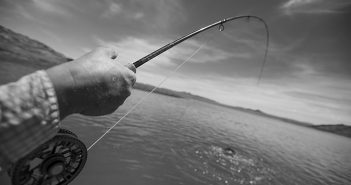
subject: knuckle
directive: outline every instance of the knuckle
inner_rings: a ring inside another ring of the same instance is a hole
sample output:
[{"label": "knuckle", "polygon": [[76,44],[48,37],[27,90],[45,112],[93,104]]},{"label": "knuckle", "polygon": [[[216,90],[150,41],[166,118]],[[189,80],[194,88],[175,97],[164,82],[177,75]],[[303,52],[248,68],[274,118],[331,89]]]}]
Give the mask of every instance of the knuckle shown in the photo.
[{"label": "knuckle", "polygon": [[133,86],[136,80],[136,76],[133,74],[129,74],[125,77],[125,81],[128,86],[129,87]]},{"label": "knuckle", "polygon": [[129,81],[130,80],[133,82],[137,81],[136,80],[136,75],[134,73],[130,73],[132,74],[129,74],[128,79],[129,77]]},{"label": "knuckle", "polygon": [[125,96],[126,98],[130,96],[131,94],[131,89],[129,87],[125,92]]},{"label": "knuckle", "polygon": [[122,66],[121,68],[117,69],[117,74],[118,72],[123,80],[122,84],[123,83],[125,83],[129,85],[133,85],[135,83],[136,79],[136,74],[127,68],[126,68]]},{"label": "knuckle", "polygon": [[131,82],[132,87],[135,83],[136,81],[136,76],[132,76],[134,77],[130,78]]},{"label": "knuckle", "polygon": [[121,91],[121,95],[125,98],[126,98],[131,95],[131,84],[127,82],[123,87]]},{"label": "knuckle", "polygon": [[115,46],[111,45],[101,45],[103,46],[99,46],[96,50],[97,53],[100,54],[106,55],[108,56],[112,56],[117,55],[117,50]]}]

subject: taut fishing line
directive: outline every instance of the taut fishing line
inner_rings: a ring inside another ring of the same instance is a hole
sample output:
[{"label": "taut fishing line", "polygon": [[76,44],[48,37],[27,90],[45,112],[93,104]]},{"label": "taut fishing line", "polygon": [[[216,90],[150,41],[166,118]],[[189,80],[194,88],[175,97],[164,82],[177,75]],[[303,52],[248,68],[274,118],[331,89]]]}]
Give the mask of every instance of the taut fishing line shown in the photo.
[{"label": "taut fishing line", "polygon": [[[240,19],[247,18],[248,20],[251,18],[255,19],[263,23],[266,31],[266,41],[264,58],[261,66],[259,75],[257,85],[259,85],[262,75],[268,53],[269,43],[269,31],[268,26],[265,21],[261,18],[257,16],[245,15],[241,16],[238,16],[225,19],[214,23],[209,25],[189,34],[182,37],[172,42],[167,44],[159,49],[153,52],[133,63],[133,65],[137,68],[159,55],[168,50],[188,39],[198,34],[216,26],[218,26],[219,31],[223,31],[225,27],[224,26],[225,23]],[[133,111],[157,89],[172,76],[185,64],[190,61],[190,59],[198,53],[206,44],[208,40],[198,48],[187,58],[183,61],[168,75],[156,86],[128,110],[122,117],[105,132],[97,139],[87,148],[88,151],[100,141],[107,134],[118,124],[127,116]]]},{"label": "taut fishing line", "polygon": [[142,103],[158,88],[166,81],[172,76],[186,63],[201,50],[205,43],[203,43],[197,50],[193,52],[191,56],[190,56],[175,68],[170,75],[167,76],[156,86],[135,104],[112,126],[105,132],[92,144],[87,148],[88,151],[98,142],[109,132],[121,121],[127,116],[136,108]]},{"label": "taut fishing line", "polygon": [[[253,18],[261,22],[265,25],[266,35],[266,46],[264,58],[261,66],[257,84],[258,85],[261,79],[268,52],[269,33],[268,26],[262,18],[255,16],[245,15],[225,19],[214,23],[200,29],[182,37],[172,42],[149,54],[133,63],[133,65],[137,68],[159,55],[188,39],[192,38],[200,33],[205,32],[204,37],[206,40],[202,43],[189,41],[188,45],[177,53],[176,49],[171,51],[176,51],[177,56],[189,56],[183,60],[176,57],[176,62],[181,62],[175,69],[165,76],[163,80],[135,104],[114,124],[97,139],[87,148],[83,142],[79,140],[77,135],[70,131],[61,128],[55,137],[38,147],[30,153],[12,165],[8,173],[11,177],[12,185],[26,185],[49,184],[67,185],[76,177],[84,167],[87,159],[88,151],[94,146],[103,138],[118,124],[127,116],[132,112],[158,88],[172,76],[177,73],[178,70],[192,59],[202,49],[205,51],[203,60],[221,60],[224,56],[218,58],[212,56],[216,54],[223,55],[220,51],[225,46],[223,52],[227,52],[226,54],[232,55],[234,54],[225,50],[231,47],[227,45],[228,40],[236,41],[232,36],[224,33],[225,28],[229,22],[234,22],[234,20],[245,18],[248,20]],[[204,48],[207,44],[209,40],[214,38],[214,32],[206,31],[218,26],[219,31],[226,37],[223,41],[219,34],[216,40],[220,43],[213,42],[212,44],[219,47],[220,49],[208,47]],[[209,38],[205,35],[210,32]]]}]

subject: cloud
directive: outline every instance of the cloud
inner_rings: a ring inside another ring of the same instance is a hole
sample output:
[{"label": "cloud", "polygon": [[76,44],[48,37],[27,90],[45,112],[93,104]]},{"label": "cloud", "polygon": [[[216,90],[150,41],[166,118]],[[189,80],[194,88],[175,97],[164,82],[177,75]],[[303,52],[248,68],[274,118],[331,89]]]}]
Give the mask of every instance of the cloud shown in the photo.
[{"label": "cloud", "polygon": [[338,96],[335,96],[335,92],[334,94],[322,94],[322,92],[315,92],[297,91],[288,91],[284,93],[295,98],[303,99],[305,101],[322,102],[326,103],[327,102],[332,104],[336,104],[341,105],[341,104],[346,106],[351,104],[351,99],[348,97],[340,97],[340,95],[338,92]]},{"label": "cloud", "polygon": [[315,2],[319,2],[322,0],[291,0],[287,1],[285,4],[284,3],[282,7],[285,8],[289,9],[290,8],[302,7],[307,5],[317,3]]},{"label": "cloud", "polygon": [[[153,16],[154,22],[158,27],[163,28],[168,28],[170,24],[176,24],[178,23],[186,20],[186,15],[184,10],[180,1],[170,0],[152,0],[151,7],[154,7],[157,13]],[[144,2],[146,2],[143,0],[138,0]]]},{"label": "cloud", "polygon": [[[314,115],[318,115],[322,117],[321,113],[322,114],[328,113],[328,117],[335,115],[346,118],[346,117],[350,117],[351,109],[349,105],[351,104],[351,98],[350,100],[351,93],[346,94],[342,96],[343,93],[338,89],[328,90],[332,92],[324,92],[327,90],[321,91],[317,91],[315,88],[312,92],[309,88],[304,88],[306,89],[286,91],[284,93],[292,98],[292,100],[302,102],[306,105],[304,109],[310,109]],[[340,118],[334,119],[342,122]]]},{"label": "cloud", "polygon": [[71,16],[72,14],[71,12],[66,9],[61,5],[66,1],[48,0],[32,0],[33,4],[40,9],[46,12],[63,16]]},{"label": "cloud", "polygon": [[174,24],[177,24],[187,19],[182,5],[180,1],[166,0],[147,0],[149,1],[141,0],[121,1],[111,0],[107,0],[99,3],[99,5],[103,7],[100,17],[111,20],[122,19],[127,19],[133,21],[139,21],[139,24],[147,24],[152,30],[159,29],[165,30]]},{"label": "cloud", "polygon": [[343,13],[340,9],[351,4],[351,2],[346,0],[289,0],[286,2],[280,7],[283,12],[288,15],[299,14],[324,14],[339,13]]},{"label": "cloud", "polygon": [[47,0],[30,0],[26,1],[20,0],[2,0],[0,3],[0,15],[3,17],[8,18],[10,17],[11,19],[16,18],[20,19],[23,18],[36,23],[47,24],[42,20],[46,19],[48,14],[55,16],[59,16],[63,17],[72,16],[72,11],[68,8],[71,4],[67,5],[67,1],[61,0],[63,1]]},{"label": "cloud", "polygon": [[[311,46],[307,46],[307,45],[317,41],[309,39],[299,39],[302,40],[295,43],[294,42],[283,43],[285,42],[277,43],[271,42],[267,62],[264,71],[263,77],[268,80],[273,79],[279,79],[276,81],[287,80],[304,80],[313,78],[316,79],[326,77],[338,81],[351,78],[351,63],[348,62],[346,54],[336,51],[324,49],[328,43],[329,42],[322,42],[323,44],[316,43]],[[323,47],[322,51],[303,50],[306,46],[315,48],[320,46]]]},{"label": "cloud", "polygon": [[116,15],[121,16],[128,19],[137,20],[145,24],[147,24],[155,29],[166,29],[173,24],[176,24],[186,20],[185,16],[185,11],[180,1],[168,0],[147,0],[149,1],[142,0],[120,1],[107,0],[103,2],[105,11],[104,10],[101,16],[105,18],[117,18]]},{"label": "cloud", "polygon": [[116,16],[122,16],[128,19],[131,19],[138,20],[144,17],[146,15],[140,10],[134,10],[134,8],[130,5],[127,3],[118,2],[118,3],[114,1],[109,1],[103,5],[104,9],[105,9],[101,15],[101,17],[109,19],[116,18]]},{"label": "cloud", "polygon": [[[28,20],[35,20],[35,19],[32,14],[29,13],[25,7],[27,7],[31,5],[29,2],[23,3],[19,3],[16,1],[6,0],[4,0],[0,2],[0,14],[2,19],[6,18],[9,20],[13,19],[15,17],[22,17]],[[10,15],[12,16],[9,16]]]},{"label": "cloud", "polygon": [[110,2],[109,1],[107,10],[102,13],[102,17],[109,18],[114,16],[118,14],[121,14],[123,10],[122,7],[122,5],[115,2]]}]

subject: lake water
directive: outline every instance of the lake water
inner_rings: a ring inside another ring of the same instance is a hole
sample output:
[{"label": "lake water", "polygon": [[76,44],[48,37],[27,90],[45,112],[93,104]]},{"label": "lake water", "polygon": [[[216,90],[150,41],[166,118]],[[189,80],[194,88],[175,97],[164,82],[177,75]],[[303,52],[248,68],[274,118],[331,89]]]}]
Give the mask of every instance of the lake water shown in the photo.
[{"label": "lake water", "polygon": [[[80,175],[70,184],[75,185],[88,185],[135,184],[158,185],[186,184],[190,185],[199,184],[307,184],[311,185],[336,184],[351,184],[351,139],[344,137],[286,123],[279,121],[193,100],[182,99],[155,94],[152,95],[90,150],[87,163]],[[122,107],[112,115],[92,118],[75,115],[62,122],[63,127],[68,128],[76,133],[83,142],[88,146],[112,125],[135,103],[142,97],[146,95],[145,92],[134,90],[133,94]],[[234,156],[223,155],[223,148],[230,147],[237,152]]]}]

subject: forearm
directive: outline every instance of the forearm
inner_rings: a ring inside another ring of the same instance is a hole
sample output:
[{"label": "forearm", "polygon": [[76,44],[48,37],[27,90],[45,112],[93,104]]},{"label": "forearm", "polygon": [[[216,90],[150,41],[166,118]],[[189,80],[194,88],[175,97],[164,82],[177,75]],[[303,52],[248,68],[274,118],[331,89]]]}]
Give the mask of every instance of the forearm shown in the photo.
[{"label": "forearm", "polygon": [[15,82],[0,87],[0,144],[0,166],[4,166],[5,163],[11,163],[16,161],[30,152],[51,138],[57,133],[59,124],[59,116],[58,105],[55,91],[50,80],[45,71],[38,71],[38,72],[28,75]]},{"label": "forearm", "polygon": [[135,81],[135,68],[132,64],[128,68],[118,63],[115,59],[117,55],[116,50],[111,47],[101,47],[85,55],[74,61],[65,63],[51,68],[46,71],[37,72],[24,77],[17,82],[5,85],[0,87],[0,167],[5,163],[12,163],[23,157],[51,138],[58,132],[59,120],[71,114],[76,113],[93,116],[98,116],[112,113],[120,106],[131,93],[131,88]]}]

